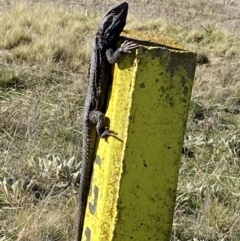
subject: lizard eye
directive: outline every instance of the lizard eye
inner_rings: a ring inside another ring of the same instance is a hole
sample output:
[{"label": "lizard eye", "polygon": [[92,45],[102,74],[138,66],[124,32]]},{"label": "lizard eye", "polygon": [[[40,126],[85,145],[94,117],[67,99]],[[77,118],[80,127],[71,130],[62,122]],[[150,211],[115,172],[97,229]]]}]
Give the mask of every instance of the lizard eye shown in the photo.
[{"label": "lizard eye", "polygon": [[113,10],[109,12],[108,15],[109,16],[114,16],[115,15],[115,11]]}]

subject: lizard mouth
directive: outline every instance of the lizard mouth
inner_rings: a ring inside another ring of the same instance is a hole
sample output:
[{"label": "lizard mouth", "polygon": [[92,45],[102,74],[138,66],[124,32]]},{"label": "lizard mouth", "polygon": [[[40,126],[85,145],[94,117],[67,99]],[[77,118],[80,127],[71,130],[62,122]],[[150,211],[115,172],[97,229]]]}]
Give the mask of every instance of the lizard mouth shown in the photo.
[{"label": "lizard mouth", "polygon": [[107,39],[110,41],[115,39],[115,36],[119,36],[125,25],[128,12],[128,3],[126,2],[124,2],[115,6],[114,6],[107,11],[103,18],[99,28],[102,36],[102,38]]},{"label": "lizard mouth", "polygon": [[117,15],[122,15],[123,12],[126,12],[127,14],[128,8],[128,4],[127,2],[123,2],[123,3],[116,5],[112,7],[108,10],[104,16],[105,17],[106,17],[112,14]]}]

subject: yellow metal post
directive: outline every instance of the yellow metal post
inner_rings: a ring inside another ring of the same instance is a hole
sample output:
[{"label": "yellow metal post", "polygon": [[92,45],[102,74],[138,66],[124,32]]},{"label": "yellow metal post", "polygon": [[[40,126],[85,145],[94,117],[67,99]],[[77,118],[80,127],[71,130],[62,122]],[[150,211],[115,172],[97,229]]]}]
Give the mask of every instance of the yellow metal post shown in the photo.
[{"label": "yellow metal post", "polygon": [[100,139],[97,151],[93,176],[84,225],[83,241],[122,241],[129,240],[144,241],[148,240],[155,241],[169,241],[171,233],[176,194],[179,167],[183,141],[196,63],[194,54],[184,50],[176,42],[167,41],[167,46],[149,42],[140,42],[141,46],[135,54],[125,55],[114,69],[114,78],[106,115],[110,120],[110,128],[117,133],[117,138],[110,137],[107,142]]}]

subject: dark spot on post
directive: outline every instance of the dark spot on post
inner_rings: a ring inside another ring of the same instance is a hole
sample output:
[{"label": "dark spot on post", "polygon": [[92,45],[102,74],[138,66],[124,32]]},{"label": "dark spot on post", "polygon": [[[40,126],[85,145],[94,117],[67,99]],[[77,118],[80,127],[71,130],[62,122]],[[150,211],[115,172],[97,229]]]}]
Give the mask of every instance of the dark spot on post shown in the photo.
[{"label": "dark spot on post", "polygon": [[174,102],[173,97],[168,94],[167,93],[165,97],[168,102],[170,106],[174,106]]},{"label": "dark spot on post", "polygon": [[183,94],[186,95],[188,94],[188,88],[186,87],[184,87]]},{"label": "dark spot on post", "polygon": [[140,86],[140,88],[145,88],[145,83],[141,83]]},{"label": "dark spot on post", "polygon": [[98,198],[99,194],[99,188],[96,186],[94,186],[94,199],[93,203],[89,202],[89,208],[90,212],[92,215],[95,214],[97,207]]},{"label": "dark spot on post", "polygon": [[129,120],[134,122],[135,121],[135,117],[136,116],[132,115],[130,117],[129,115]]},{"label": "dark spot on post", "polygon": [[101,166],[101,159],[99,155],[97,155],[95,159],[95,163],[100,166]]},{"label": "dark spot on post", "polygon": [[171,149],[170,145],[169,147],[168,145],[168,149]]},{"label": "dark spot on post", "polygon": [[181,103],[185,103],[186,104],[187,103],[186,99],[182,98],[179,99]]},{"label": "dark spot on post", "polygon": [[144,167],[147,167],[146,161],[144,159],[143,162]]},{"label": "dark spot on post", "polygon": [[154,80],[156,81],[157,84],[159,81],[159,79]]},{"label": "dark spot on post", "polygon": [[187,81],[183,76],[181,79],[181,82],[182,86],[186,85]]},{"label": "dark spot on post", "polygon": [[85,231],[85,235],[86,241],[90,241],[91,239],[91,231],[88,226]]},{"label": "dark spot on post", "polygon": [[161,86],[160,89],[161,92],[165,93],[165,89],[164,86]]}]

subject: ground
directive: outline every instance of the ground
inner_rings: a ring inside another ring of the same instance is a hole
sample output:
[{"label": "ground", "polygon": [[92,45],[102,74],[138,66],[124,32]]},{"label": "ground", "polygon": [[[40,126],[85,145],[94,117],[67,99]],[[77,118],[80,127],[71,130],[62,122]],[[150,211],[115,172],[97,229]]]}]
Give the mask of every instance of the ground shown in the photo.
[{"label": "ground", "polygon": [[[73,240],[76,232],[77,204],[77,188],[75,184],[79,177],[81,153],[81,117],[83,101],[85,95],[88,64],[92,38],[96,30],[98,22],[103,13],[114,1],[22,1],[0,0],[0,162],[0,240]],[[172,241],[214,241],[218,240],[231,241],[240,241],[240,134],[239,130],[240,120],[240,49],[240,0],[232,1],[220,1],[195,0],[177,1],[170,0],[162,1],[153,0],[145,1],[129,0],[130,12],[126,29],[135,29],[153,35],[161,34],[172,37],[187,49],[197,53],[198,61],[195,78],[179,176],[178,192],[173,224]]]}]

